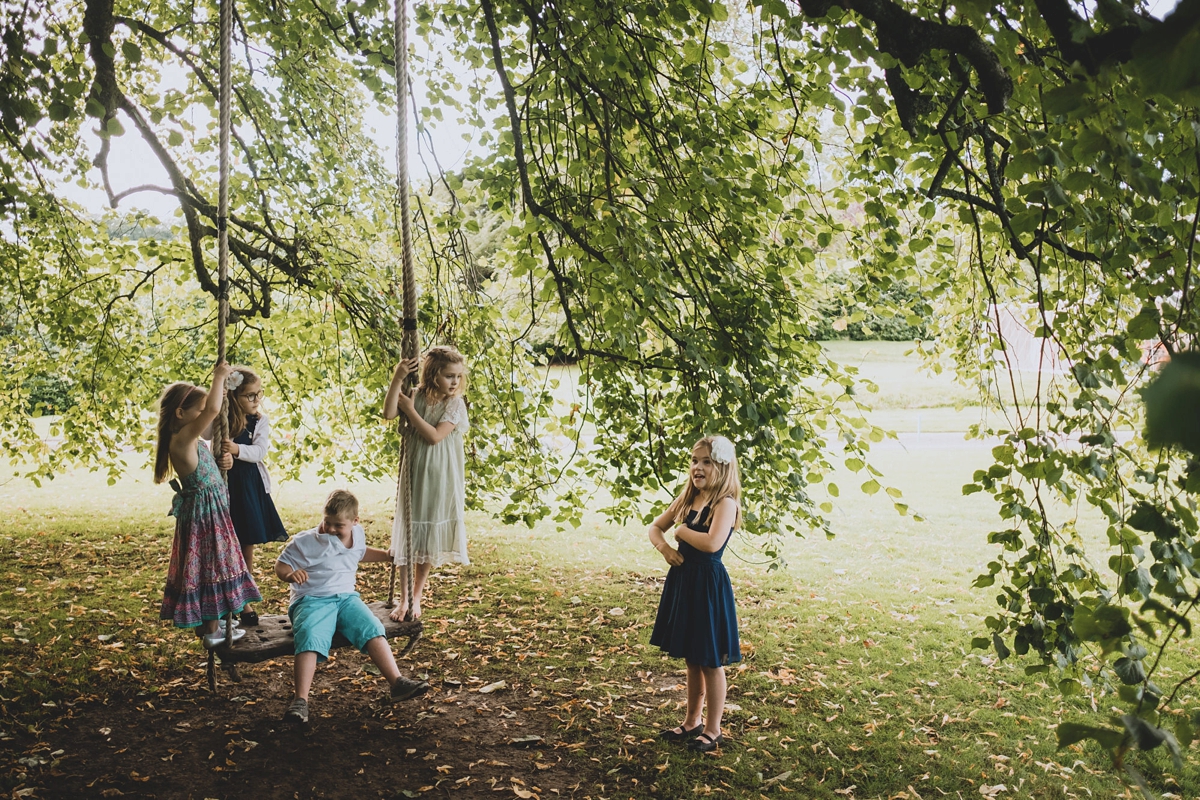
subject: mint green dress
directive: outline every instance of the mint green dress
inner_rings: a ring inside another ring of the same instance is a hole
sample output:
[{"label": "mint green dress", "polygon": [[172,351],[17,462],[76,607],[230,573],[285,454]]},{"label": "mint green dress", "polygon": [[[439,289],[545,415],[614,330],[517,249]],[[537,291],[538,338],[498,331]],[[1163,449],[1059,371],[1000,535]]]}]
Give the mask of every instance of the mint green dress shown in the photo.
[{"label": "mint green dress", "polygon": [[[465,469],[464,436],[469,426],[465,401],[457,396],[427,407],[423,392],[417,392],[414,402],[416,410],[426,422],[436,428],[440,422],[449,421],[455,424],[454,429],[437,444],[431,445],[418,435],[411,437],[411,512],[413,536],[413,562],[437,566],[452,562],[468,564],[465,522]],[[396,513],[394,518],[391,551],[397,564],[408,564],[401,487],[398,487]]]}]

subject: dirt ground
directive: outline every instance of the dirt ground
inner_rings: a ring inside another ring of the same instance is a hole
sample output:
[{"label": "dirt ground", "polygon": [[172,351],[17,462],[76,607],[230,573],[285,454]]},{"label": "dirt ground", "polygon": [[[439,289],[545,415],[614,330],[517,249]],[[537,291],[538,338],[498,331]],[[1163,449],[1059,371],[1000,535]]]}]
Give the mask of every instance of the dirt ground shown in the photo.
[{"label": "dirt ground", "polygon": [[603,781],[601,765],[591,760],[582,745],[559,741],[549,711],[555,700],[531,686],[512,685],[480,693],[489,686],[463,684],[418,659],[400,662],[403,673],[428,674],[432,689],[421,698],[393,705],[387,698],[386,684],[361,653],[340,650],[318,672],[310,698],[311,722],[300,728],[280,721],[291,695],[291,658],[240,667],[241,683],[219,670],[218,694],[209,694],[199,653],[193,679],[181,679],[166,695],[151,701],[134,699],[78,706],[68,710],[31,748],[22,747],[27,776],[12,796],[36,798],[253,798],[490,797],[584,797]]}]

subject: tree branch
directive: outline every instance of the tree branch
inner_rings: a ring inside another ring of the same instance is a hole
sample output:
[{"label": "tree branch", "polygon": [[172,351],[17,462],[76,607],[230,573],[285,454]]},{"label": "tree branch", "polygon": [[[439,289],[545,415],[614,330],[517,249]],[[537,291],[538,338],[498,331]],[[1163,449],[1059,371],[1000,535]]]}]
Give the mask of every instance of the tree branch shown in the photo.
[{"label": "tree branch", "polygon": [[[1123,63],[1131,59],[1134,42],[1144,33],[1143,25],[1162,24],[1157,20],[1139,15],[1132,11],[1127,12],[1133,20],[1127,24],[1113,27],[1102,33],[1096,34],[1087,20],[1080,16],[1067,0],[1035,0],[1035,5],[1050,31],[1060,54],[1067,62],[1079,62],[1091,74],[1097,73],[1101,65],[1112,62]],[[1082,31],[1088,35],[1081,36]]]},{"label": "tree branch", "polygon": [[[904,66],[915,67],[932,51],[939,50],[964,57],[976,71],[990,114],[1003,113],[1013,92],[1013,82],[989,44],[971,26],[945,23],[919,17],[892,0],[810,0],[797,0],[804,15],[814,19],[824,17],[835,4],[853,11],[872,23],[881,51],[896,57]],[[898,111],[901,102],[897,96]]]}]

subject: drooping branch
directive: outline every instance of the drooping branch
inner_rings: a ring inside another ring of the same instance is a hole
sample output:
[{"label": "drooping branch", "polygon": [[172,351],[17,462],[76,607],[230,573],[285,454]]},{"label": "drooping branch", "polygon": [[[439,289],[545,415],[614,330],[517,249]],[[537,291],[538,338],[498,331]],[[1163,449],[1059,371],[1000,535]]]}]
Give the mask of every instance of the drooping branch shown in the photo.
[{"label": "drooping branch", "polygon": [[523,201],[535,215],[545,217],[553,222],[586,253],[600,263],[608,263],[605,254],[590,244],[572,224],[538,201],[533,192],[529,177],[523,137],[520,130],[520,115],[516,106],[516,93],[503,61],[495,12],[490,0],[483,0],[481,4],[489,31],[494,64],[502,89],[513,135],[514,158],[516,163]]},{"label": "drooping branch", "polygon": [[[999,114],[1005,109],[1013,91],[1013,81],[992,48],[975,29],[967,25],[946,23],[917,16],[893,0],[813,0],[798,0],[798,4],[805,16],[815,19],[823,18],[835,5],[855,12],[871,23],[882,51],[896,58],[903,66],[914,67],[933,51],[941,51],[964,57],[979,76],[980,87],[986,99],[990,114]],[[915,119],[902,120],[907,127]],[[905,98],[904,103],[912,106],[912,99]],[[899,112],[902,98],[896,97]]]},{"label": "drooping branch", "polygon": [[[211,78],[196,62],[196,58],[190,53],[174,44],[168,35],[142,21],[118,15],[113,21],[143,34],[180,59],[206,88],[213,99],[219,100],[218,88]],[[245,116],[252,124],[278,170],[280,163],[269,138],[265,135],[249,103],[241,90],[235,86],[234,93]],[[258,168],[252,151],[235,128],[231,133],[239,148],[257,185],[258,183]],[[261,201],[264,211],[264,218],[269,221],[269,216],[266,212],[267,202],[260,188]]]},{"label": "drooping branch", "polygon": [[102,114],[95,114],[107,120],[116,109],[119,90],[116,75],[112,34],[115,26],[114,19],[114,0],[89,0],[86,6],[84,16],[84,30],[88,38],[88,51],[95,69],[95,74],[87,102],[97,104],[98,108],[89,109],[90,113],[101,109]]},{"label": "drooping branch", "polygon": [[[85,16],[85,29],[89,35],[90,53],[95,71],[89,101],[100,105],[91,109],[106,124],[119,110],[128,117],[169,177],[171,187],[143,186],[115,193],[108,178],[107,161],[109,150],[108,138],[103,139],[96,163],[101,171],[110,204],[115,205],[126,196],[141,191],[156,191],[179,198],[187,230],[194,271],[202,289],[215,296],[218,290],[204,262],[203,239],[215,235],[215,229],[201,222],[201,215],[214,224],[218,213],[178,165],[136,104],[120,90],[113,58],[112,36],[116,22],[120,21],[151,37],[188,62],[203,83],[210,84],[199,69],[161,33],[131,20],[114,16],[113,0],[88,0]],[[271,250],[256,246],[243,238],[231,236],[231,244],[245,266],[253,260],[261,260],[289,276],[297,286],[312,285],[299,258],[298,244],[273,232],[269,218],[265,226],[231,214],[231,226],[269,243]],[[270,310],[269,281],[252,269],[247,269],[261,291],[246,293],[251,305],[241,314],[268,315]]]},{"label": "drooping branch", "polygon": [[1148,26],[1160,24],[1158,20],[1135,14],[1132,10],[1127,10],[1129,21],[1098,34],[1093,33],[1090,23],[1079,15],[1067,0],[1036,0],[1037,9],[1050,31],[1060,54],[1067,63],[1078,62],[1091,74],[1095,74],[1101,65],[1107,63],[1124,63],[1132,58],[1134,44]]}]

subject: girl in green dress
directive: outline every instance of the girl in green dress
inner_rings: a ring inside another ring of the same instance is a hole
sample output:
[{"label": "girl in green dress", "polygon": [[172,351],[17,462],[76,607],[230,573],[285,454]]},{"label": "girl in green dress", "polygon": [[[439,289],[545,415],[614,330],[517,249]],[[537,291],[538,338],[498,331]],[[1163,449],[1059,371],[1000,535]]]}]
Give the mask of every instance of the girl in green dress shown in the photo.
[{"label": "girl in green dress", "polygon": [[465,464],[463,437],[468,428],[467,408],[462,395],[465,388],[465,359],[454,347],[438,346],[426,351],[417,389],[410,395],[403,391],[404,380],[419,367],[417,359],[401,361],[396,368],[384,402],[384,417],[389,420],[403,414],[413,430],[410,473],[411,491],[412,565],[408,565],[404,518],[399,485],[391,548],[395,563],[401,566],[401,585],[406,585],[408,568],[415,570],[412,609],[403,598],[391,614],[392,619],[401,620],[411,611],[411,619],[419,619],[423,592],[431,567],[451,562],[468,563],[464,517],[465,503]]}]

